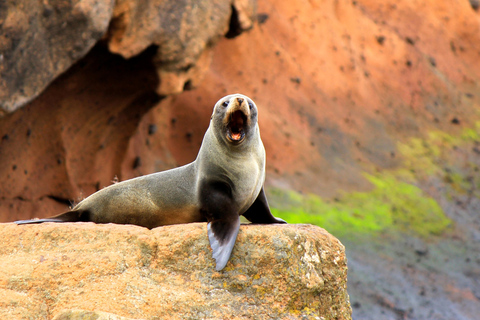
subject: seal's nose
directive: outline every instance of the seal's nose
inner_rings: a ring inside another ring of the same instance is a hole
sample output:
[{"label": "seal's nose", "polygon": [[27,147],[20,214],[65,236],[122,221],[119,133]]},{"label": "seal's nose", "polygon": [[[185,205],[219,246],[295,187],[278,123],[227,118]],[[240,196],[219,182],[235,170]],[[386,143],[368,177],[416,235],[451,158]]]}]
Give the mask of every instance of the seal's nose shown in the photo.
[{"label": "seal's nose", "polygon": [[237,98],[237,102],[240,104],[243,104],[241,103],[245,100],[242,98]]}]

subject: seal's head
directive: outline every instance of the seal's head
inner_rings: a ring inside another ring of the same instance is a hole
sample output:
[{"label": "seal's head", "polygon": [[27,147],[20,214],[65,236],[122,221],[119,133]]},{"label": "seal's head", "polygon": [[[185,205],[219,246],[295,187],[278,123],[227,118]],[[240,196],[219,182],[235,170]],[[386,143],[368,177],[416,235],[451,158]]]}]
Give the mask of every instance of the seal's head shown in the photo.
[{"label": "seal's head", "polygon": [[247,96],[239,94],[233,94],[222,98],[216,103],[212,116],[211,124],[214,127],[215,135],[229,145],[237,146],[245,144],[252,137],[257,134],[257,108],[254,102]]}]

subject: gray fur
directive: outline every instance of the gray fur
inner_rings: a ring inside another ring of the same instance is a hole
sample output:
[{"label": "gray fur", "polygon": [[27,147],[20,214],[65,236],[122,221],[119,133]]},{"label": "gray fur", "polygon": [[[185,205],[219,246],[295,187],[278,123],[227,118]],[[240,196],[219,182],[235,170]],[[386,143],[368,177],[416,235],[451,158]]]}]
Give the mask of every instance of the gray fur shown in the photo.
[{"label": "gray fur", "polygon": [[[277,219],[271,215],[263,191],[265,176],[265,152],[257,122],[257,107],[248,97],[238,94],[233,94],[220,99],[215,105],[209,128],[206,132],[196,160],[182,167],[143,176],[110,185],[83,200],[70,211],[52,218],[18,221],[19,224],[46,222],[91,221],[98,223],[134,224],[150,228],[165,225],[208,221],[208,236],[217,265],[216,269],[221,271],[227,263],[234,245],[240,226],[239,216],[245,212],[252,222],[269,223],[283,223],[282,219]],[[232,126],[232,118],[235,111],[240,111],[243,115],[237,112],[235,120],[242,129],[241,134],[236,132],[236,127]]]}]

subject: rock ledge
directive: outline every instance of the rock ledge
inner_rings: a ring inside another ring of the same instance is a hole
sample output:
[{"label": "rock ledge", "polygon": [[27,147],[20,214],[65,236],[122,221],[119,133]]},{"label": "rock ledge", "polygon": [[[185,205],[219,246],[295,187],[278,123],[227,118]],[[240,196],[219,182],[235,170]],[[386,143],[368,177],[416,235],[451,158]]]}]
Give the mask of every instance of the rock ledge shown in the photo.
[{"label": "rock ledge", "polygon": [[91,223],[51,224],[21,226],[9,223],[0,225],[4,245],[0,247],[0,318],[27,318],[33,315],[39,318],[53,318],[66,319],[82,310],[88,313],[108,314],[119,319],[201,318],[214,319],[302,319],[306,317],[316,319],[351,319],[351,309],[346,288],[347,270],[344,247],[338,240],[323,229],[309,225],[242,225],[230,262],[222,272],[215,271],[204,223],[160,227],[152,230],[130,225],[96,225]]}]

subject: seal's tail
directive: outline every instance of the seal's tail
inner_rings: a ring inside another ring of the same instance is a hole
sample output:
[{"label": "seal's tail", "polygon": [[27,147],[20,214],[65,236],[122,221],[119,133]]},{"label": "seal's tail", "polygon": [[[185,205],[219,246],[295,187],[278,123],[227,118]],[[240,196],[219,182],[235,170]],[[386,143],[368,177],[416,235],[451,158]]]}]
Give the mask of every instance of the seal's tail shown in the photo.
[{"label": "seal's tail", "polygon": [[89,221],[85,219],[85,215],[82,211],[73,210],[48,218],[38,219],[38,218],[26,220],[23,220],[15,221],[16,224],[31,224],[49,222],[68,222],[87,221]]}]

